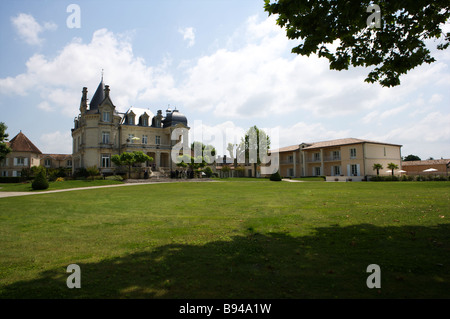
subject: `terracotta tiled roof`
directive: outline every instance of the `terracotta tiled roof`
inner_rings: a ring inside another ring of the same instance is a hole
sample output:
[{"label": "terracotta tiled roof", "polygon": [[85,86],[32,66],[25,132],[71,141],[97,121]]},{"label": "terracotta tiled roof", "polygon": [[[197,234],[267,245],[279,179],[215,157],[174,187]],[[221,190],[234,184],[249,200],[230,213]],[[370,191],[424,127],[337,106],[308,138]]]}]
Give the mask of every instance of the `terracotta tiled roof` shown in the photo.
[{"label": "terracotta tiled roof", "polygon": [[14,138],[10,140],[9,145],[12,150],[18,152],[31,152],[35,153],[42,154],[42,152],[21,132],[19,132]]},{"label": "terracotta tiled roof", "polygon": [[387,143],[374,141],[361,139],[351,138],[346,138],[342,139],[338,139],[332,140],[313,143],[310,143],[313,145],[304,148],[305,150],[312,149],[322,148],[326,147],[330,147],[346,145],[365,143],[370,143],[388,145],[400,146],[402,145]]},{"label": "terracotta tiled roof", "polygon": [[42,158],[47,158],[49,157],[55,160],[60,161],[66,160],[71,158],[73,156],[69,154],[44,154],[43,153]]},{"label": "terracotta tiled roof", "polygon": [[298,145],[293,145],[291,146],[283,147],[278,149],[272,150],[269,151],[271,152],[284,152],[295,151],[299,149],[301,147]]},{"label": "terracotta tiled roof", "polygon": [[449,163],[450,161],[450,159],[439,159],[437,160],[430,160],[412,161],[402,161],[402,167],[406,166],[425,165],[427,166],[432,165],[440,165],[444,164],[445,165]]}]

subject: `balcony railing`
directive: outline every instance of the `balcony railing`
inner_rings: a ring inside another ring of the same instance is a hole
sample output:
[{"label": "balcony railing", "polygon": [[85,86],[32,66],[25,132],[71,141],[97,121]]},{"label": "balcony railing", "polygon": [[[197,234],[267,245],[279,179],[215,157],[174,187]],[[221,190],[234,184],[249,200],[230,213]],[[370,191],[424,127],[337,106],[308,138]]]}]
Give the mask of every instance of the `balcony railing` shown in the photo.
[{"label": "balcony railing", "polygon": [[[323,158],[323,162],[327,162],[340,161],[341,159],[341,157],[339,156],[324,156]],[[307,163],[318,163],[322,162],[321,158],[311,157],[307,157],[306,160]]]}]

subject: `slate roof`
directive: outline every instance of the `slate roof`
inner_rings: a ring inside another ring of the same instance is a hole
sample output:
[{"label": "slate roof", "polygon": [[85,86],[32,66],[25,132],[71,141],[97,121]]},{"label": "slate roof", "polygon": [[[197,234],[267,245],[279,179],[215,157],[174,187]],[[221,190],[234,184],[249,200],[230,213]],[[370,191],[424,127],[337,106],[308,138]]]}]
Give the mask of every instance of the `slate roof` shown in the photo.
[{"label": "slate roof", "polygon": [[90,110],[97,110],[98,108],[98,107],[105,98],[105,93],[104,91],[105,87],[103,81],[103,77],[98,87],[94,94],[94,95],[90,102]]},{"label": "slate roof", "polygon": [[21,132],[19,132],[14,138],[10,140],[9,145],[12,150],[12,151],[19,152],[31,152],[41,154],[43,153]]}]

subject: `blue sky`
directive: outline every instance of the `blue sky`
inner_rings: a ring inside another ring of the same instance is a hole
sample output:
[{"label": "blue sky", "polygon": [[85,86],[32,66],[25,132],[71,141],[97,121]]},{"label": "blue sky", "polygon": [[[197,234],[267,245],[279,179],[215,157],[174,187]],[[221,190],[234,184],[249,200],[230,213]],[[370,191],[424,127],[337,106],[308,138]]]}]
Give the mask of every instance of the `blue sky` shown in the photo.
[{"label": "blue sky", "polygon": [[[256,125],[270,132],[277,132],[278,140],[272,144],[282,146],[340,138],[353,137],[402,144],[402,155],[415,154],[423,158],[450,158],[450,51],[435,51],[437,41],[428,44],[438,62],[416,68],[401,78],[401,87],[383,88],[376,84],[368,84],[363,81],[370,69],[359,68],[341,72],[329,70],[327,61],[314,56],[304,57],[289,53],[295,42],[287,40],[284,32],[263,9],[264,0],[100,1],[19,1],[5,0],[0,2],[0,99],[1,121],[6,123],[11,138],[21,130],[45,153],[71,153],[71,128],[78,111],[82,87],[88,87],[88,97],[92,97],[104,70],[104,83],[110,86],[112,99],[119,111],[123,112],[131,106],[149,109],[153,112],[175,107],[187,116],[190,126],[203,129],[204,142],[214,144],[221,155],[225,153],[224,145],[234,140],[227,132],[240,136],[251,126]],[[67,20],[73,12],[66,11],[71,3],[80,7],[80,28],[68,28]]]}]

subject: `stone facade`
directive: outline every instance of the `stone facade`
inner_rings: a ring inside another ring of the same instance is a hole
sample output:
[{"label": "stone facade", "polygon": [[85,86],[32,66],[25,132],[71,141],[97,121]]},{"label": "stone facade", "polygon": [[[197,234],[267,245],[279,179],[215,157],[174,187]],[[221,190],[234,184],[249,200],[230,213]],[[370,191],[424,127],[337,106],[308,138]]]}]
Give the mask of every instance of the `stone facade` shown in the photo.
[{"label": "stone facade", "polygon": [[304,143],[278,149],[280,161],[280,174],[284,177],[323,176],[365,176],[376,175],[376,171],[373,170],[373,165],[377,163],[384,166],[379,175],[388,175],[387,168],[388,163],[395,163],[401,170],[401,145],[357,139],[353,138],[349,138],[313,143]]},{"label": "stone facade", "polygon": [[74,119],[74,128],[72,129],[73,147],[72,155],[74,173],[78,168],[97,167],[103,175],[114,174],[115,166],[111,160],[111,156],[125,152],[141,151],[153,158],[153,161],[145,163],[141,166],[166,174],[170,171],[175,169],[175,164],[171,160],[171,152],[174,146],[179,140],[171,140],[172,131],[177,128],[189,129],[186,117],[176,109],[167,109],[164,116],[160,109],[155,116],[150,109],[131,107],[124,113],[119,112],[110,97],[110,90],[108,85],[104,85],[102,79],[89,105],[87,97],[87,88],[83,88],[80,106],[80,114]]}]

